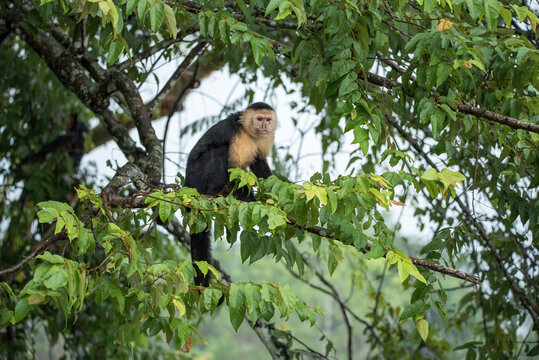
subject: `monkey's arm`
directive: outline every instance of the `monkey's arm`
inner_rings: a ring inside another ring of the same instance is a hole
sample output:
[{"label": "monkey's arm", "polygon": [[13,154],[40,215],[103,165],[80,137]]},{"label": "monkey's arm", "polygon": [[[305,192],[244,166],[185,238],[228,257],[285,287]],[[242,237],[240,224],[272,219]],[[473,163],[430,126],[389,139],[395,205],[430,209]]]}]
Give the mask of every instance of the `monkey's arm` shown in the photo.
[{"label": "monkey's arm", "polygon": [[250,165],[250,168],[257,177],[262,178],[267,178],[272,175],[271,169],[270,169],[266,159],[263,159],[257,158],[254,163]]}]

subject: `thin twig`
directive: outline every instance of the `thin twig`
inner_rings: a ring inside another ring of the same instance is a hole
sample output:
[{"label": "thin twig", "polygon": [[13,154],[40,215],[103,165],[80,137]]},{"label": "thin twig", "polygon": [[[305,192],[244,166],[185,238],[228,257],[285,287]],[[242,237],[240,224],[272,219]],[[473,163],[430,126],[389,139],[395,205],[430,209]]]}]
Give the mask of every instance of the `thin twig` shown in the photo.
[{"label": "thin twig", "polygon": [[49,238],[38,243],[26,257],[14,266],[4,270],[0,270],[0,279],[8,275],[16,272],[20,270],[30,261],[54,245],[57,241],[63,240],[67,238],[65,229],[59,233]]},{"label": "thin twig", "polygon": [[208,43],[205,41],[200,41],[189,53],[184,59],[180,65],[176,70],[171,76],[167,82],[156,96],[146,106],[149,112],[151,113],[155,107],[163,100],[170,90],[176,83],[179,78],[185,73],[190,66],[196,56],[198,56],[203,50]]}]

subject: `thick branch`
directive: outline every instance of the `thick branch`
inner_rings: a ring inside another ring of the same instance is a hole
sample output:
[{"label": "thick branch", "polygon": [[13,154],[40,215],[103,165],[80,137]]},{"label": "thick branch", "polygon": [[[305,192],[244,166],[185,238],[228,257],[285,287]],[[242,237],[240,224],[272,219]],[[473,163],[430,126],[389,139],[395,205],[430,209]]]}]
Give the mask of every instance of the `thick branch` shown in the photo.
[{"label": "thick branch", "polygon": [[469,114],[475,116],[480,119],[484,119],[492,121],[509,126],[515,129],[522,129],[522,130],[534,132],[539,134],[539,125],[525,122],[518,120],[514,118],[490,111],[486,109],[478,108],[468,104],[461,104],[457,103],[456,106],[460,112]]},{"label": "thick branch", "polygon": [[151,123],[150,115],[142,99],[138,90],[132,81],[123,73],[119,71],[112,71],[112,78],[120,91],[126,100],[133,119],[137,128],[140,139],[148,154],[148,158],[141,161],[143,165],[144,171],[148,176],[149,183],[157,184],[160,179],[162,170],[161,168],[162,148],[160,140],[157,137]]},{"label": "thick branch", "polygon": [[84,70],[77,61],[54,40],[41,30],[32,31],[21,26],[16,30],[21,36],[42,58],[64,86],[78,96],[80,100],[95,112],[100,114],[108,107],[109,103],[108,98],[102,95],[98,86],[92,84],[86,75]]},{"label": "thick branch", "polygon": [[[17,28],[17,32],[26,42],[48,65],[52,71],[64,86],[78,96],[81,101],[96,114],[101,117],[105,126],[109,132],[115,139],[122,150],[128,159],[133,160],[140,157],[142,151],[137,148],[136,144],[129,136],[127,129],[119,122],[111,111],[107,109],[109,105],[109,98],[99,86],[92,83],[86,75],[85,70],[76,59],[57,42],[41,30],[32,31],[21,26]],[[14,22],[12,24],[18,24],[20,18],[25,18],[22,13],[13,10],[1,15],[6,17],[2,20]],[[61,38],[61,34],[57,31],[55,35]]]}]

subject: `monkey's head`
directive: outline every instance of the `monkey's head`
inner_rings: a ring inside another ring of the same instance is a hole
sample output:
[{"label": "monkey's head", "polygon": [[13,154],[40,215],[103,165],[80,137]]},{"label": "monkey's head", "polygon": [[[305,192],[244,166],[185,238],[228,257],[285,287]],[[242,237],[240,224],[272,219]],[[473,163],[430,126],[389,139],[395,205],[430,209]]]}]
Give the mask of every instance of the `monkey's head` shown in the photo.
[{"label": "monkey's head", "polygon": [[241,117],[240,121],[247,132],[252,136],[256,138],[262,137],[266,137],[273,134],[276,131],[277,121],[275,110],[267,104],[262,102],[257,102],[248,106],[247,108]]}]

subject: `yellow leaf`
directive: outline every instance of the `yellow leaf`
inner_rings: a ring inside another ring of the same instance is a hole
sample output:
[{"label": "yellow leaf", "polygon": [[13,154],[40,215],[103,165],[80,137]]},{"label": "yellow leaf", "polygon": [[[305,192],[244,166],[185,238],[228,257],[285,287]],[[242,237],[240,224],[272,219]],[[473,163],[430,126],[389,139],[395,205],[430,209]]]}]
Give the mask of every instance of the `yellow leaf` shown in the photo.
[{"label": "yellow leaf", "polygon": [[443,32],[449,30],[453,26],[453,22],[450,21],[450,20],[443,18],[442,18],[436,28],[438,31],[442,31]]},{"label": "yellow leaf", "polygon": [[168,30],[171,37],[172,35],[173,39],[176,39],[177,31],[178,31],[177,27],[176,18],[174,12],[170,6],[166,4],[164,4],[164,19],[167,25]]},{"label": "yellow leaf", "polygon": [[423,340],[424,341],[426,341],[428,337],[429,327],[427,320],[423,319],[416,321],[416,326],[419,334]]},{"label": "yellow leaf", "polygon": [[39,294],[33,294],[28,297],[28,304],[31,305],[38,304],[44,301],[44,296]]},{"label": "yellow leaf", "polygon": [[178,310],[180,316],[184,316],[186,312],[186,308],[184,304],[177,299],[173,299],[172,301],[175,306]]},{"label": "yellow leaf", "polygon": [[472,65],[470,61],[465,61],[467,62],[464,62],[462,66],[466,68],[472,68]]},{"label": "yellow leaf", "polygon": [[107,4],[110,10],[109,12],[111,24],[116,32],[116,28],[118,21],[119,15],[115,5],[114,4],[112,0],[107,0]]},{"label": "yellow leaf", "polygon": [[110,9],[110,6],[108,2],[109,1],[101,1],[99,3],[99,7],[104,15],[107,16]]}]

